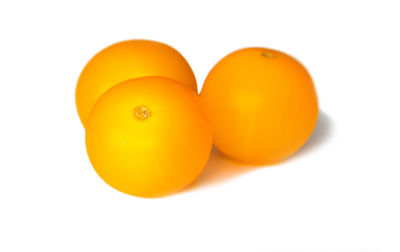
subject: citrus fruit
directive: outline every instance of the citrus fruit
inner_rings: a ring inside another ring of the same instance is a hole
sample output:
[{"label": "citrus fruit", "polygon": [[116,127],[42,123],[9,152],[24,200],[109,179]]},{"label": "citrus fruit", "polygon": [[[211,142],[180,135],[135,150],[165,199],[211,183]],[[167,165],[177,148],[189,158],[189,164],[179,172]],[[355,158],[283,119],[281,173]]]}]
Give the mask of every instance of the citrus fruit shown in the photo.
[{"label": "citrus fruit", "polygon": [[319,112],[316,91],[312,80],[306,69],[294,58],[284,53],[275,50],[264,48],[246,48],[234,52],[226,56],[215,65],[208,75],[203,86],[200,96],[208,118],[212,126],[214,144],[219,150],[232,158],[246,162],[263,164],[276,162],[288,157],[299,149],[306,141],[311,134],[316,123]]},{"label": "citrus fruit", "polygon": [[79,116],[84,126],[85,126],[87,118],[93,105],[96,101],[103,93],[116,84],[132,78],[148,76],[163,76],[174,79],[197,92],[197,84],[192,69],[182,55],[175,49],[165,44],[153,41],[145,40],[130,40],[114,44],[104,49],[95,55],[87,64],[82,71],[77,84],[76,91],[76,104]]},{"label": "citrus fruit", "polygon": [[116,189],[125,193],[142,197],[155,197],[165,195],[180,190],[193,181],[201,172],[206,165],[212,146],[212,133],[201,106],[197,93],[174,80],[163,77],[142,77],[123,82],[111,88],[97,100],[89,116],[86,127],[86,147],[89,158],[98,175],[107,183]]}]

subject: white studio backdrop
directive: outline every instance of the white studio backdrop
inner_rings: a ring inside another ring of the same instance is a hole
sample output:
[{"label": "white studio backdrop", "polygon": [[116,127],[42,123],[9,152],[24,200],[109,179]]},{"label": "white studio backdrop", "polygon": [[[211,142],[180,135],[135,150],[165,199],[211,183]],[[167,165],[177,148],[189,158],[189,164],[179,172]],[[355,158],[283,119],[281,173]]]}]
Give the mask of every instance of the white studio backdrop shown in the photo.
[{"label": "white studio backdrop", "polygon": [[[0,8],[0,251],[307,251],[400,251],[400,144],[400,98],[400,9],[398,1],[64,1],[0,1]],[[243,47],[260,46],[281,50],[298,58],[308,69],[313,77],[319,96],[321,115],[312,138],[297,154],[280,164],[264,167],[252,167],[238,164],[214,151],[204,172],[196,182],[182,192],[168,197],[148,200],[122,194],[106,185],[96,174],[87,158],[84,141],[84,131],[77,114],[74,101],[75,86],[80,72],[89,59],[98,51],[115,42],[135,38],[151,39],[169,44],[181,52],[192,66],[200,89],[208,72],[218,60],[230,52]]]}]

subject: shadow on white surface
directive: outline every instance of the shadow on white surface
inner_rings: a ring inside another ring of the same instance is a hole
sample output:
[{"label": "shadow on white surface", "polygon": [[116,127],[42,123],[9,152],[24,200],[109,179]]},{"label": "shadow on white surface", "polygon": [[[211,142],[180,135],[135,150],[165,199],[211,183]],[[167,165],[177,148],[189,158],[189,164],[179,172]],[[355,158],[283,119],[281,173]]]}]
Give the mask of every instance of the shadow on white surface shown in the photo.
[{"label": "shadow on white surface", "polygon": [[219,151],[213,146],[210,157],[207,164],[205,168],[201,174],[192,184],[187,187],[184,191],[188,191],[197,188],[211,185],[215,184],[232,179],[240,175],[251,171],[257,168],[258,166],[240,163],[226,156]]},{"label": "shadow on white surface", "polygon": [[[213,185],[224,182],[259,168],[271,167],[280,163],[263,166],[259,166],[241,163],[234,160],[224,155],[214,147],[213,148],[209,160],[203,172],[192,184],[185,188],[182,192],[185,192],[205,186]],[[332,120],[325,112],[320,111],[316,126],[310,138],[301,149],[292,156],[281,162],[285,162],[294,158],[298,158],[314,150],[324,144],[330,136],[332,132]]]},{"label": "shadow on white surface", "polygon": [[[308,140],[303,146],[303,147],[290,157],[287,160],[300,157],[308,153],[309,152],[314,150],[319,147],[323,144],[326,143],[332,134],[333,128],[333,122],[331,118],[325,113],[321,111],[320,111],[316,126],[312,134]],[[286,160],[282,161],[285,162]]]}]

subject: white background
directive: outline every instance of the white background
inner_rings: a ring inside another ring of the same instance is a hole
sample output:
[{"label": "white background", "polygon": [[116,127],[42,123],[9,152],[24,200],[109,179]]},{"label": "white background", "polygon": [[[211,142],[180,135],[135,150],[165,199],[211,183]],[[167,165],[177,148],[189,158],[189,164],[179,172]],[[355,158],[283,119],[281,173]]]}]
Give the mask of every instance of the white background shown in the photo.
[{"label": "white background", "polygon": [[[400,251],[400,246],[400,122],[400,18],[398,1],[275,1],[149,1],[63,1],[0,1],[0,251],[298,251]],[[320,101],[321,116],[314,135],[300,152],[280,164],[267,167],[249,167],[237,164],[214,151],[204,172],[196,182],[181,193],[158,199],[143,199],[123,194],[106,185],[96,174],[87,158],[84,141],[84,131],[77,114],[74,101],[75,86],[81,69],[96,52],[113,43],[132,38],[154,39],[172,45],[186,57],[195,72],[200,88],[209,70],[221,57],[241,47],[260,46],[278,49],[291,54],[303,62],[314,78]]]}]

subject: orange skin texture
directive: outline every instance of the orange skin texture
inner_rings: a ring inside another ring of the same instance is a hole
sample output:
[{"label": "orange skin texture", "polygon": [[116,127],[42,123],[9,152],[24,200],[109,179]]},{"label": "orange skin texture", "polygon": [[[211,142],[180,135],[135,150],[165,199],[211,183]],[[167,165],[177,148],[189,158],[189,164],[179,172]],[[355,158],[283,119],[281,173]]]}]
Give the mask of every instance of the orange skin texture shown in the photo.
[{"label": "orange skin texture", "polygon": [[201,172],[205,166],[209,157],[212,145],[212,132],[203,110],[197,93],[174,80],[163,77],[144,77],[125,81],[111,88],[96,102],[88,119],[86,130],[86,147],[89,158],[98,175],[108,184],[121,192],[140,197],[157,197],[166,195],[180,190],[192,182]]},{"label": "orange skin texture", "polygon": [[312,80],[309,74],[302,64],[292,57],[286,54],[275,50],[264,48],[246,48],[231,53],[218,62],[207,76],[200,95],[202,103],[212,127],[214,144],[221,152],[234,159],[244,162],[258,164],[266,164],[275,163],[284,159],[295,153],[307,141],[315,126],[319,112],[317,94]]},{"label": "orange skin texture", "polygon": [[114,44],[104,49],[95,55],[87,64],[82,71],[77,84],[76,91],[76,104],[79,116],[85,127],[87,118],[96,100],[109,89],[115,85],[128,79],[149,76],[164,76],[179,81],[179,82],[197,92],[197,86],[194,74],[188,63],[182,55],[175,49],[165,44],[148,40],[129,40]]}]

